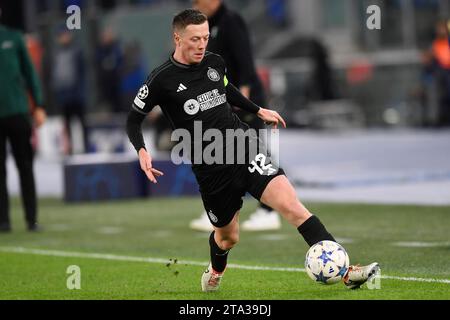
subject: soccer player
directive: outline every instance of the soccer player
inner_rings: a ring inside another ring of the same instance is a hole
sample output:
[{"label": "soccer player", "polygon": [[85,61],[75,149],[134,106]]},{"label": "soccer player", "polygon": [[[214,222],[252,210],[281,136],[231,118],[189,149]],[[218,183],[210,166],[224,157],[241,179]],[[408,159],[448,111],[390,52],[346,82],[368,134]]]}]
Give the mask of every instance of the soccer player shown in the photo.
[{"label": "soccer player", "polygon": [[[266,105],[266,99],[263,86],[256,70],[248,28],[244,20],[238,12],[229,9],[226,5],[223,0],[192,0],[194,7],[203,13],[208,17],[209,30],[211,35],[209,39],[207,50],[220,55],[224,59],[227,69],[227,77],[229,81],[235,85],[246,98],[248,98],[257,105],[262,106]],[[256,211],[250,215],[249,219],[243,222],[241,226],[242,230],[251,231],[274,230],[279,229],[281,225],[279,214],[267,206],[260,202]],[[257,130],[264,128],[264,123],[257,115],[235,107],[233,111],[237,114],[240,119],[251,127]],[[190,222],[190,228],[201,231],[213,231],[212,226],[205,211],[199,218]]]},{"label": "soccer player", "polygon": [[[152,72],[137,94],[127,120],[127,135],[138,153],[141,168],[153,184],[163,173],[152,166],[152,157],[146,149],[141,129],[141,125],[145,117],[155,105],[159,105],[174,129],[180,129],[190,132],[192,148],[198,152],[191,152],[192,168],[198,183],[204,205],[214,229],[209,238],[211,262],[201,278],[202,291],[217,291],[226,268],[229,251],[236,245],[239,239],[239,211],[242,206],[242,198],[247,191],[256,199],[273,208],[298,230],[310,247],[321,240],[336,241],[326,229],[317,216],[311,214],[298,199],[295,191],[281,168],[266,173],[261,168],[273,168],[269,155],[263,155],[266,161],[261,160],[260,153],[253,161],[231,164],[218,162],[210,164],[206,161],[198,161],[199,152],[196,143],[201,145],[200,153],[210,146],[195,140],[195,130],[200,122],[203,132],[212,129],[222,132],[229,130],[242,131],[249,128],[232,111],[230,103],[256,115],[275,129],[278,125],[286,126],[283,118],[276,112],[256,105],[242,95],[238,89],[227,80],[225,64],[220,56],[206,51],[209,35],[209,31],[207,17],[199,11],[192,9],[186,9],[173,18],[173,34],[175,45],[175,50],[168,60]],[[345,276],[345,284],[350,288],[358,288],[379,270],[378,262],[366,266],[350,266]],[[225,149],[230,147],[224,143],[220,145]]]}]

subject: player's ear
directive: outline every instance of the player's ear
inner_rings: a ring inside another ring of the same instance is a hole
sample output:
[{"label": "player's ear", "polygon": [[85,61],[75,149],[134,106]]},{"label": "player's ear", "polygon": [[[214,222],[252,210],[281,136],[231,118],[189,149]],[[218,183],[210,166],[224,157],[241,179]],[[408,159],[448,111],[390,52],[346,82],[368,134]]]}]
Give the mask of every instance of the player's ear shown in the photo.
[{"label": "player's ear", "polygon": [[181,38],[179,34],[176,32],[175,31],[173,35],[174,41],[176,46],[179,46],[180,42],[181,42]]}]

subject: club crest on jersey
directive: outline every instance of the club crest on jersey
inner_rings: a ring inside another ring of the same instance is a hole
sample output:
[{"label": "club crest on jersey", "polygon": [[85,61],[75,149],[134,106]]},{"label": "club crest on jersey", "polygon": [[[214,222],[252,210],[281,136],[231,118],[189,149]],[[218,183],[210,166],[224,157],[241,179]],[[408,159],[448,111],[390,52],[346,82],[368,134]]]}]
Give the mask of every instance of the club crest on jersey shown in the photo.
[{"label": "club crest on jersey", "polygon": [[148,87],[145,83],[139,90],[138,94],[138,98],[142,100],[143,100],[148,97],[149,91]]},{"label": "club crest on jersey", "polygon": [[200,105],[198,101],[194,99],[189,99],[191,100],[187,100],[184,104],[184,110],[187,114],[192,115],[197,114],[200,109]]},{"label": "club crest on jersey", "polygon": [[220,80],[220,76],[218,72],[213,68],[208,68],[207,74],[209,79],[216,82]]}]

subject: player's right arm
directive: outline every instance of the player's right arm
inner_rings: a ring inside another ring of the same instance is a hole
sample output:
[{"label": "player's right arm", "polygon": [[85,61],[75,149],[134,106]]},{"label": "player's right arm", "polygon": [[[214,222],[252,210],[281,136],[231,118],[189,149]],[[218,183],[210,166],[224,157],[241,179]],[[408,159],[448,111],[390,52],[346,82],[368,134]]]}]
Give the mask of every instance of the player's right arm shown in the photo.
[{"label": "player's right arm", "polygon": [[155,105],[159,104],[159,99],[158,95],[159,91],[158,84],[155,78],[152,74],[143,86],[139,90],[133,102],[132,109],[128,115],[126,127],[127,134],[131,143],[132,143],[138,154],[141,169],[143,170],[150,181],[154,183],[158,183],[155,177],[163,176],[163,173],[152,166],[152,158],[150,154],[146,149],[142,131],[142,124],[148,113],[152,110]]}]

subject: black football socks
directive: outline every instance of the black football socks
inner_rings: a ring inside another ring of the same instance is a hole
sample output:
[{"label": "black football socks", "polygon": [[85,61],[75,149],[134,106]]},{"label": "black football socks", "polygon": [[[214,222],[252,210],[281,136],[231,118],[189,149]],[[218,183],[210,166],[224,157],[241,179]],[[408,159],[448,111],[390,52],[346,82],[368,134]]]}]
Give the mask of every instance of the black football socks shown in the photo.
[{"label": "black football socks", "polygon": [[272,212],[273,210],[272,208],[266,205],[261,202],[260,203],[260,207],[268,212]]},{"label": "black football socks", "polygon": [[224,271],[227,263],[227,259],[229,251],[230,250],[222,250],[217,244],[214,238],[215,231],[213,231],[210,236],[209,240],[210,246],[211,261],[212,267],[216,272],[220,272],[220,273]]},{"label": "black football socks", "polygon": [[310,247],[320,241],[327,240],[336,242],[332,235],[327,231],[325,227],[322,223],[317,216],[313,215],[304,222],[304,223],[297,228],[299,232]]}]

